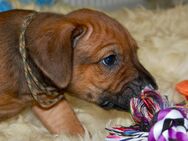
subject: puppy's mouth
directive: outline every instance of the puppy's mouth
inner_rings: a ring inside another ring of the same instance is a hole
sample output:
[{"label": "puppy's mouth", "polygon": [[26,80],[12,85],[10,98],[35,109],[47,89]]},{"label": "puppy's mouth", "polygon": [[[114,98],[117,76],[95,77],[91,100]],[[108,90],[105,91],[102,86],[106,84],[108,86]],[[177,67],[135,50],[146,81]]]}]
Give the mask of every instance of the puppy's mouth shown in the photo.
[{"label": "puppy's mouth", "polygon": [[134,97],[138,97],[143,89],[146,87],[148,87],[152,89],[157,89],[157,87],[156,83],[151,83],[144,79],[138,78],[130,82],[124,87],[122,88],[121,92],[118,93],[114,95],[115,94],[105,94],[100,98],[100,102],[97,104],[103,108],[108,110],[110,109],[114,109],[128,111],[130,108],[130,99]]}]

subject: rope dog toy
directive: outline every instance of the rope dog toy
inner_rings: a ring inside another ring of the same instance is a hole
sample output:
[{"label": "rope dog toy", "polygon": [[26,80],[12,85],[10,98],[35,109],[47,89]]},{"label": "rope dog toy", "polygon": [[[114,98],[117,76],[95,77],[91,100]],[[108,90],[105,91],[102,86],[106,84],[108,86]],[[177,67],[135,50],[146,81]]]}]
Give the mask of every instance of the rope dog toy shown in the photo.
[{"label": "rope dog toy", "polygon": [[146,140],[153,141],[167,141],[171,140],[186,141],[188,140],[188,110],[185,106],[185,105],[174,106],[170,107],[170,105],[166,97],[161,96],[158,92],[148,87],[146,87],[137,98],[132,98],[130,101],[130,113],[132,117],[135,122],[135,125],[129,127],[119,126],[108,128],[105,129],[109,131],[109,135],[108,135],[105,140],[108,141],[142,141]]},{"label": "rope dog toy", "polygon": [[156,115],[154,125],[150,130],[148,140],[151,141],[158,141],[175,140],[184,141],[188,141],[188,133],[187,135],[188,127],[188,119],[186,116],[185,111],[182,111],[181,108],[168,108],[163,110],[162,110]]}]

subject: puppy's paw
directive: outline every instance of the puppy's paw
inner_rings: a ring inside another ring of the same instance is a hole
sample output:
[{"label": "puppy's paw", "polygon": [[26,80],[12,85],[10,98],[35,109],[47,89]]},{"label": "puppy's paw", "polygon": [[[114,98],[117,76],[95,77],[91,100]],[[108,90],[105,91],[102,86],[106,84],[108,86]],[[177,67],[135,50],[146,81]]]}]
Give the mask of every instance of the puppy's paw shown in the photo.
[{"label": "puppy's paw", "polygon": [[63,133],[71,135],[79,135],[83,136],[84,134],[84,129],[73,110],[66,100],[63,100],[56,105],[51,108],[47,109],[42,108],[36,105],[32,107],[34,112],[41,121],[46,128],[53,134],[58,134]]}]

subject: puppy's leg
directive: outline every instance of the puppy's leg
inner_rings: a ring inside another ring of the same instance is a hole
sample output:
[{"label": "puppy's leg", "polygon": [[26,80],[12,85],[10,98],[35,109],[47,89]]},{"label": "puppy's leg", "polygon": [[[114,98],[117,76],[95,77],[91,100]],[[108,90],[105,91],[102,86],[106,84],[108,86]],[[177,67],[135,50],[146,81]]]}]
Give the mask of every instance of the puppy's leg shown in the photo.
[{"label": "puppy's leg", "polygon": [[38,106],[34,106],[33,109],[34,113],[38,116],[41,121],[51,133],[55,134],[64,133],[74,135],[83,135],[84,133],[84,129],[75,114],[72,108],[66,100],[63,100],[53,107],[49,109],[44,109]]},{"label": "puppy's leg", "polygon": [[0,120],[4,120],[14,116],[20,112],[26,107],[26,103],[21,99],[16,98],[9,94],[0,94]]}]

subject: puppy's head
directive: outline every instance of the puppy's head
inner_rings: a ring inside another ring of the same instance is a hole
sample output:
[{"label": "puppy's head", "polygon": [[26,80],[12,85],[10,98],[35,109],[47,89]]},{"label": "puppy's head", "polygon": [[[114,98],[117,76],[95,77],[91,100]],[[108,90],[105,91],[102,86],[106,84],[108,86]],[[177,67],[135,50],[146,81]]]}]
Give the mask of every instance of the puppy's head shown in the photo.
[{"label": "puppy's head", "polygon": [[148,71],[142,66],[138,59],[137,54],[138,46],[127,30],[115,20],[111,18],[103,13],[91,10],[84,9],[70,13],[64,17],[64,20],[55,22],[53,21],[50,26],[45,29],[44,30],[45,24],[42,26],[43,32],[46,31],[45,35],[40,35],[39,39],[37,39],[36,46],[40,46],[40,48],[33,50],[33,57],[36,58],[35,61],[41,69],[55,84],[61,88],[64,88],[78,97],[96,103],[102,107],[113,108],[118,108],[127,110],[129,107],[129,102],[130,98],[138,96],[138,95],[145,86],[150,85],[157,89],[157,86],[155,81]]},{"label": "puppy's head", "polygon": [[89,10],[78,10],[67,15],[72,21],[77,23],[81,25],[83,30],[79,40],[77,40],[74,49],[72,79],[69,85],[68,89],[79,97],[83,98],[90,101],[97,103],[103,107],[112,108],[129,109],[129,102],[130,98],[138,96],[138,95],[145,86],[150,85],[156,89],[157,87],[155,81],[151,75],[141,64],[138,59],[137,55],[137,51],[138,47],[135,41],[124,27],[115,20],[100,12],[93,11]]}]

